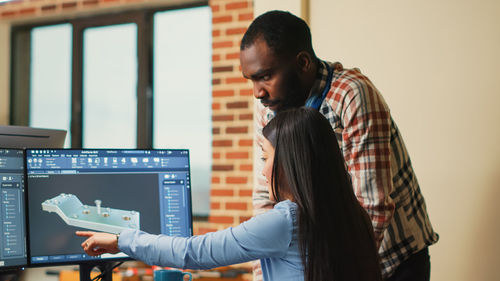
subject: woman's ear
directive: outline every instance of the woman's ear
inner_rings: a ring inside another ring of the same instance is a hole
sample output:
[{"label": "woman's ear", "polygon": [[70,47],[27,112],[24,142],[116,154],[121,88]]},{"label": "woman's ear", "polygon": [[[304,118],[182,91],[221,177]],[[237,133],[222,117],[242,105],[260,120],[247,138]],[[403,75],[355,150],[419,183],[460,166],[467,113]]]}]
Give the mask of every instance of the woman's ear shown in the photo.
[{"label": "woman's ear", "polygon": [[313,60],[311,56],[308,52],[304,51],[302,51],[298,53],[296,57],[296,61],[298,69],[302,72],[309,72],[312,66],[313,62]]}]

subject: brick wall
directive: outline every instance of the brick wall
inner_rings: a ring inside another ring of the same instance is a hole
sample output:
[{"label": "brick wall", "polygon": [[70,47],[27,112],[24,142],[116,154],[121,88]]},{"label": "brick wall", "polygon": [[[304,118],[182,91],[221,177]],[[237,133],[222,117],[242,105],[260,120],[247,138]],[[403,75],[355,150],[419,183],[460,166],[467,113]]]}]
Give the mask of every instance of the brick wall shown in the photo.
[{"label": "brick wall", "polygon": [[251,198],[253,178],[252,173],[253,101],[251,84],[242,77],[239,60],[239,46],[242,36],[253,17],[253,6],[251,0],[212,0],[210,4],[213,12],[212,22],[213,26],[213,53],[212,57],[213,65],[213,156],[211,200],[211,210],[209,221],[214,229],[218,229],[240,223],[248,219],[252,214]]},{"label": "brick wall", "polygon": [[0,21],[25,20],[49,18],[62,18],[70,16],[86,15],[94,13],[101,13],[114,10],[137,8],[146,7],[164,6],[168,4],[177,5],[193,1],[185,0],[14,0],[12,1],[0,3]]},{"label": "brick wall", "polygon": [[91,11],[98,11],[105,8],[118,7],[124,7],[133,3],[146,2],[149,1],[133,0],[134,1],[128,0],[15,0],[1,4],[0,5],[0,20],[22,20],[37,17],[64,16],[70,13],[79,13]]},{"label": "brick wall", "polygon": [[[194,234],[200,234],[238,224],[248,219],[252,214],[251,200],[252,186],[252,139],[253,135],[252,120],[253,101],[251,84],[241,77],[239,58],[239,44],[242,36],[253,17],[253,4],[251,0],[210,0],[210,5],[213,12],[213,43],[213,80],[212,105],[213,117],[213,158],[211,194],[211,210],[208,222],[194,222]],[[26,0],[0,4],[0,21],[7,21],[49,17],[63,17],[69,14],[75,16],[97,12],[101,13],[107,9],[118,8],[129,8],[134,5],[139,7],[160,3],[163,1],[125,0]]]}]

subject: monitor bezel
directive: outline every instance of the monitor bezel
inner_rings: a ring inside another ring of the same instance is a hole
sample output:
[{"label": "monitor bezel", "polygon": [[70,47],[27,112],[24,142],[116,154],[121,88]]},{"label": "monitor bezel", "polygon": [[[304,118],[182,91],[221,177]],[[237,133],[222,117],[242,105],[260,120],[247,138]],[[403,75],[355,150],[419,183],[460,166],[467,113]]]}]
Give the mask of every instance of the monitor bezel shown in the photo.
[{"label": "monitor bezel", "polygon": [[[117,151],[187,151],[189,173],[191,176],[191,168],[190,149],[179,149],[157,148],[151,149],[129,148],[100,148],[96,149],[88,148],[82,148],[78,149],[72,148],[25,148],[24,151],[24,167],[25,189],[25,212],[26,238],[27,260],[28,263],[26,267],[34,268],[37,267],[58,266],[73,265],[91,265],[96,266],[99,264],[118,262],[133,261],[134,259],[127,257],[123,257],[99,259],[82,260],[76,261],[52,262],[46,262],[34,263],[32,262],[31,247],[31,236],[29,227],[29,204],[28,200],[29,192],[28,176],[27,157],[27,151],[30,150],[48,150],[46,149],[61,151],[68,151],[72,150],[81,151],[110,151],[108,150]],[[192,236],[193,234],[192,191],[192,178],[190,175],[189,201],[191,212],[190,227],[191,233],[188,235]]]},{"label": "monitor bezel", "polygon": [[[23,270],[29,266],[29,259],[28,238],[28,234],[27,229],[28,231],[27,216],[25,212],[24,217],[24,238],[26,259],[26,263],[18,265],[0,266],[0,274],[14,273],[19,270]],[[0,150],[13,150],[22,152],[23,166],[24,191],[23,197],[24,201],[24,210],[26,213],[26,205],[27,207],[26,200],[27,200],[26,193],[26,157],[26,153],[25,149],[21,148],[17,148],[5,147],[1,146]]]}]

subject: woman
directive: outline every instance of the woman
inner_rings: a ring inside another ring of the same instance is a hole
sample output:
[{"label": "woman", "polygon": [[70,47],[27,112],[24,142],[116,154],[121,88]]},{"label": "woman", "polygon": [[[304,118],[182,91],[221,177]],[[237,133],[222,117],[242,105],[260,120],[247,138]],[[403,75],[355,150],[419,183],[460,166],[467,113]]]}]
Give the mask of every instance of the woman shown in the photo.
[{"label": "woman", "polygon": [[328,121],[316,110],[308,108],[297,108],[281,112],[262,130],[265,138],[262,148],[265,165],[263,173],[269,184],[271,198],[277,202],[273,209],[235,227],[212,233],[186,238],[152,235],[136,230],[124,230],[117,239],[113,234],[78,231],[77,235],[88,237],[82,245],[86,253],[92,256],[122,251],[132,257],[150,264],[182,268],[203,269],[261,259],[264,280],[304,280],[309,281],[332,280],[382,280],[371,222],[355,197],[335,135]]}]

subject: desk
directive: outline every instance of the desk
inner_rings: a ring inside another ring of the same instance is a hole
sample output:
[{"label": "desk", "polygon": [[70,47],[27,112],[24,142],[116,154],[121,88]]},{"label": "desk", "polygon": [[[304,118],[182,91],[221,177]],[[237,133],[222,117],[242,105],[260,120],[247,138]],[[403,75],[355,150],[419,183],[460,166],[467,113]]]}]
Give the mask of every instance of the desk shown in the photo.
[{"label": "desk", "polygon": [[[80,277],[80,273],[79,271],[71,270],[61,270],[59,274],[59,281],[79,281]],[[119,272],[113,272],[113,281],[126,281]],[[93,278],[99,274],[99,272],[92,272],[91,274],[91,278]]]},{"label": "desk", "polygon": [[[235,278],[231,277],[221,277],[220,271],[206,271],[198,272],[190,271],[193,275],[193,280],[200,281],[252,281],[252,274],[250,273],[236,274]],[[126,276],[120,272],[113,272],[113,281],[153,281],[153,276],[149,274]],[[69,270],[64,270],[59,272],[59,281],[79,281],[79,271]],[[91,275],[92,278],[100,274],[97,272],[93,272]],[[229,271],[232,269],[224,269],[224,273]]]}]

